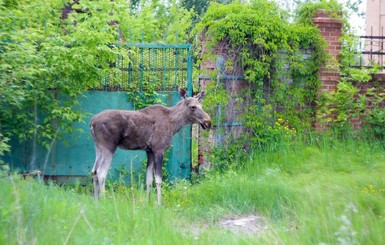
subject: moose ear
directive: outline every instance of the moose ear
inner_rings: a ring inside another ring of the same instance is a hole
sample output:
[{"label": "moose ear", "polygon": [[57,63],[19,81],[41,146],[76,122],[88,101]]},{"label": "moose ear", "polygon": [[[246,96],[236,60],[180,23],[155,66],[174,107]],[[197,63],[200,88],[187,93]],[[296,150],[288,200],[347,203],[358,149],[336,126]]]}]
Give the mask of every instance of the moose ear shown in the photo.
[{"label": "moose ear", "polygon": [[200,103],[202,100],[203,100],[206,94],[206,91],[203,91],[196,96],[196,97]]},{"label": "moose ear", "polygon": [[178,88],[179,95],[180,95],[182,99],[187,99],[187,91],[186,90],[182,88]]}]

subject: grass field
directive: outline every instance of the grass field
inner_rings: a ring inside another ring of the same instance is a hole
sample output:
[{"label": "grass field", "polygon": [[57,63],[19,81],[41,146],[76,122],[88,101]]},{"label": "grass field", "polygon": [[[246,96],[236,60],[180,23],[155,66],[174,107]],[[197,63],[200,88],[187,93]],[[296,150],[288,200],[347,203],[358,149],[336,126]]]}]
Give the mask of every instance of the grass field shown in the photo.
[{"label": "grass field", "polygon": [[[209,174],[197,184],[192,185],[188,182],[182,181],[164,191],[163,196],[164,204],[159,208],[155,203],[155,194],[149,204],[145,198],[145,191],[140,188],[121,187],[106,193],[107,197],[99,202],[94,201],[90,193],[79,186],[63,188],[52,184],[44,184],[31,179],[22,180],[19,176],[2,174],[0,178],[0,244],[259,244],[385,244],[385,146],[379,142],[363,142],[353,139],[342,141],[315,138],[305,143],[301,141],[286,143],[257,150],[241,163],[242,167],[233,168],[222,174]],[[238,230],[224,227],[222,221],[242,217],[258,216],[263,228],[242,233],[242,229]]]}]

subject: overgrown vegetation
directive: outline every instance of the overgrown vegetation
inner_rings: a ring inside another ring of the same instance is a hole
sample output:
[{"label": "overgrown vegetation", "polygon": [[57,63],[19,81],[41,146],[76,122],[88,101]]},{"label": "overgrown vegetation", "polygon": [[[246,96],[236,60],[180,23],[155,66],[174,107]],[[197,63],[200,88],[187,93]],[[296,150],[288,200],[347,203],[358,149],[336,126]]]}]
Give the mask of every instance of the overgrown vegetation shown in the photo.
[{"label": "overgrown vegetation", "polygon": [[[236,103],[242,105],[245,112],[239,120],[244,122],[246,127],[250,129],[250,140],[252,145],[263,143],[273,140],[278,121],[283,122],[288,126],[287,130],[309,131],[314,120],[315,104],[319,83],[317,72],[321,65],[325,62],[326,56],[324,49],[325,45],[316,27],[305,22],[291,23],[286,19],[287,15],[280,10],[275,3],[268,1],[251,1],[250,4],[235,3],[226,5],[212,3],[195,30],[199,38],[195,46],[208,51],[201,54],[204,60],[211,60],[218,63],[215,74],[211,74],[212,80],[217,81],[216,88],[216,93],[222,93],[224,81],[222,77],[226,75],[237,76],[243,75],[245,80],[249,83],[248,88],[244,88],[244,94],[232,95],[237,96]],[[223,105],[222,112],[227,104],[218,102],[214,92],[214,96],[208,98],[207,105]],[[215,115],[219,107],[214,107],[211,114]],[[287,129],[283,127],[277,129]]]},{"label": "overgrown vegetation", "polygon": [[342,16],[343,10],[344,9],[342,4],[336,1],[332,0],[331,1],[325,0],[322,0],[318,1],[305,1],[301,3],[296,11],[295,16],[296,22],[301,23],[305,23],[309,25],[313,25],[312,18],[314,18],[319,10],[323,10],[324,12],[329,14],[331,17],[341,20],[339,21],[344,21],[344,20],[346,16]]},{"label": "overgrown vegetation", "polygon": [[53,140],[58,139],[63,135],[74,131],[73,122],[82,122],[84,115],[74,109],[78,97],[86,90],[102,83],[107,76],[118,72],[114,65],[118,56],[124,52],[119,45],[122,39],[133,42],[147,42],[158,41],[171,43],[180,42],[186,42],[188,37],[187,32],[191,25],[191,13],[180,7],[176,1],[170,1],[166,4],[161,1],[134,1],[134,6],[129,7],[131,3],[123,0],[113,1],[106,0],[100,1],[91,1],[87,0],[77,1],[56,0],[42,1],[0,1],[0,21],[1,25],[0,40],[0,87],[0,127],[1,133],[0,142],[1,152],[7,149],[8,145],[7,141],[10,137],[17,138],[21,141],[31,140],[36,144],[43,145],[48,148]]},{"label": "overgrown vegetation", "polygon": [[343,24],[341,42],[340,60],[336,61],[332,65],[334,70],[339,73],[340,77],[335,91],[322,94],[317,102],[319,106],[317,113],[318,119],[322,124],[326,125],[343,136],[349,133],[353,128],[352,120],[362,120],[363,124],[363,129],[379,138],[383,138],[384,134],[381,132],[384,127],[384,120],[382,115],[385,111],[382,102],[385,98],[384,89],[375,82],[370,84],[367,89],[360,89],[360,85],[367,86],[364,84],[372,81],[372,75],[377,74],[381,69],[377,64],[373,63],[371,68],[362,67],[358,68],[351,67],[364,58],[359,55],[357,48],[359,43],[359,38],[355,36],[348,21],[348,18],[352,11],[357,11],[354,4],[344,8],[335,6],[339,3],[332,1],[328,2],[322,1],[319,3],[311,3],[305,4],[297,11],[309,19],[309,15],[313,14],[317,9],[324,9],[330,12],[332,17],[340,20]]},{"label": "overgrown vegetation", "polygon": [[[233,164],[235,159],[243,155],[244,150],[274,145],[279,146],[281,138],[296,138],[298,132],[311,132],[315,121],[345,137],[353,130],[352,120],[362,120],[367,133],[383,139],[384,119],[383,101],[385,93],[379,84],[374,83],[367,90],[361,91],[357,85],[370,81],[373,74],[378,71],[378,67],[357,69],[351,67],[357,58],[357,38],[352,37],[351,29],[347,20],[352,11],[357,11],[354,3],[350,2],[343,5],[335,1],[306,1],[298,6],[293,24],[286,19],[288,15],[280,10],[272,1],[252,1],[248,3],[235,3],[227,5],[212,4],[194,30],[198,37],[196,44],[204,61],[209,60],[215,63],[216,70],[210,74],[212,84],[208,85],[209,90],[215,92],[208,95],[205,105],[213,116],[217,135],[227,135],[227,142],[212,151],[208,161],[213,161],[219,168]],[[325,52],[326,44],[311,20],[320,9],[342,22],[343,26],[341,60],[336,60]],[[322,66],[340,74],[341,78],[335,92],[318,94],[320,84],[317,72]],[[220,125],[234,122],[233,113],[238,110],[243,110],[243,114],[235,119],[235,122],[243,122],[249,134],[235,140]],[[240,87],[230,87],[244,79],[249,83],[242,93],[235,94],[232,90],[238,91]]]},{"label": "overgrown vegetation", "polygon": [[[372,75],[377,74],[380,69],[377,64],[372,64],[373,68],[352,68],[351,65],[356,63],[357,55],[354,51],[358,44],[358,38],[351,35],[347,30],[343,35],[342,39],[343,45],[340,53],[341,57],[340,65],[339,69],[341,78],[338,82],[336,90],[329,93],[323,93],[320,97],[318,103],[320,107],[318,112],[318,116],[321,122],[342,135],[349,133],[353,128],[352,120],[362,120],[363,124],[363,129],[367,132],[376,134],[375,136],[382,139],[385,135],[381,132],[384,128],[384,120],[383,115],[385,110],[383,103],[385,96],[385,90],[376,81],[372,82]],[[368,88],[361,89],[361,85]],[[370,85],[365,85],[370,82]]]},{"label": "overgrown vegetation", "polygon": [[[180,182],[164,191],[164,207],[155,206],[155,196],[147,204],[144,190],[122,186],[106,193],[107,198],[95,203],[90,193],[79,186],[68,188],[59,187],[54,184],[45,185],[29,178],[24,180],[15,175],[0,175],[0,194],[2,198],[0,205],[0,243],[47,243],[80,244],[121,243],[140,244],[147,243],[168,244],[172,243],[195,244],[313,244],[317,243],[338,244],[382,244],[385,240],[383,229],[385,222],[385,183],[383,177],[385,170],[384,144],[379,142],[359,141],[353,137],[343,141],[332,139],[333,135],[314,134],[295,141],[281,141],[280,148],[265,147],[249,156],[243,167],[235,171],[227,171],[225,175],[209,174],[197,184],[193,185],[187,182]],[[238,217],[245,217],[251,214],[261,216],[266,228],[250,234],[224,229],[221,225],[221,221]]]}]

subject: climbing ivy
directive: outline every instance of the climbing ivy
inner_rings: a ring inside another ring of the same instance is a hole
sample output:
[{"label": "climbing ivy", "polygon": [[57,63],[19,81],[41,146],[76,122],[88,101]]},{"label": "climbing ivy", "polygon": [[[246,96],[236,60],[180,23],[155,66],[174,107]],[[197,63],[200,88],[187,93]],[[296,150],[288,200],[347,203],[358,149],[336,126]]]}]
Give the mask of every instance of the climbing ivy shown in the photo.
[{"label": "climbing ivy", "polygon": [[[219,57],[225,58],[224,67],[215,70],[212,76],[219,78],[224,75],[242,75],[249,85],[239,97],[239,101],[243,102],[244,112],[241,119],[249,130],[251,142],[262,143],[275,139],[276,132],[290,134],[295,131],[309,130],[314,119],[315,110],[314,105],[319,84],[317,71],[327,58],[325,51],[325,43],[321,37],[317,28],[305,22],[290,23],[286,18],[287,14],[280,10],[274,2],[262,0],[248,3],[235,3],[227,5],[212,3],[203,17],[194,30],[198,37],[194,45],[199,49],[202,60],[211,60],[216,63]],[[206,104],[213,104],[223,98],[210,97],[211,92],[206,100]]]}]

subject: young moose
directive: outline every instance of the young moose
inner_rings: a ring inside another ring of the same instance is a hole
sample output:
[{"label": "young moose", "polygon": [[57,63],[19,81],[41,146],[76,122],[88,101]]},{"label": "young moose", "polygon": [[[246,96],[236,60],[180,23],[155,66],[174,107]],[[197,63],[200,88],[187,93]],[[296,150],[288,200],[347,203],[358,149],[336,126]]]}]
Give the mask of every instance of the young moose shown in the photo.
[{"label": "young moose", "polygon": [[96,151],[96,159],[92,171],[94,186],[94,196],[97,200],[104,193],[106,176],[112,160],[113,155],[118,147],[122,149],[131,150],[144,150],[147,154],[147,164],[146,181],[147,197],[149,198],[150,191],[153,181],[154,172],[157,192],[157,201],[160,206],[161,200],[162,166],[164,153],[169,147],[171,143],[173,135],[180,131],[186,124],[199,123],[203,129],[211,128],[211,120],[209,115],[203,111],[201,103],[207,91],[203,91],[196,96],[188,98],[186,90],[180,89],[178,90],[182,100],[173,107],[168,108],[161,105],[153,105],[138,111],[116,110],[106,110],[94,116],[90,122],[90,128]]}]

